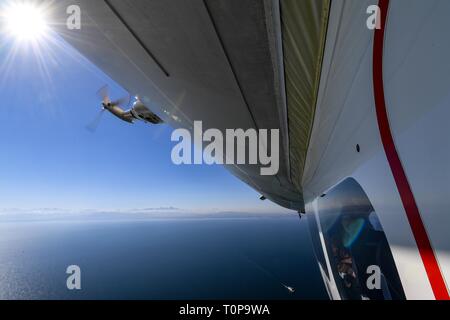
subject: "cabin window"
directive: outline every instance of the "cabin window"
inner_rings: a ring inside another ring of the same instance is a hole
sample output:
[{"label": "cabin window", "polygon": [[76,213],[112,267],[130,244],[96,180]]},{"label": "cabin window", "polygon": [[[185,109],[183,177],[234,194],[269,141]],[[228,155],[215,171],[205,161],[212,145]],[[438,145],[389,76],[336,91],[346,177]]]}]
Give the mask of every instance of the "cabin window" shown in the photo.
[{"label": "cabin window", "polygon": [[388,242],[378,217],[367,196],[359,184],[353,179],[347,179],[337,187],[318,200],[319,220],[333,276],[342,299],[361,300],[391,300],[406,299]]}]

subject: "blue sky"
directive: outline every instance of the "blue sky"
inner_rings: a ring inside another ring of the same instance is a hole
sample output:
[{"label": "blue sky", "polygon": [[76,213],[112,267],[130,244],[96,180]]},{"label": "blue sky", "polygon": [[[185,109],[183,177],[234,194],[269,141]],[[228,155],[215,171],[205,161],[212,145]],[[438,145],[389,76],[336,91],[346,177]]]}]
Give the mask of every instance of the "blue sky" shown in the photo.
[{"label": "blue sky", "polygon": [[219,166],[177,166],[172,164],[170,156],[174,143],[170,141],[171,128],[167,126],[151,126],[140,123],[133,126],[119,121],[106,113],[98,130],[93,135],[84,127],[94,119],[101,107],[95,92],[106,83],[110,86],[112,98],[124,96],[126,92],[93,65],[59,39],[41,42],[39,47],[24,43],[19,45],[12,39],[0,34],[0,95],[1,99],[0,130],[0,210],[12,209],[57,208],[75,210],[93,209],[100,210],[122,210],[134,208],[175,207],[191,211],[231,211],[284,212],[285,210],[267,201],[261,202],[257,193]]}]

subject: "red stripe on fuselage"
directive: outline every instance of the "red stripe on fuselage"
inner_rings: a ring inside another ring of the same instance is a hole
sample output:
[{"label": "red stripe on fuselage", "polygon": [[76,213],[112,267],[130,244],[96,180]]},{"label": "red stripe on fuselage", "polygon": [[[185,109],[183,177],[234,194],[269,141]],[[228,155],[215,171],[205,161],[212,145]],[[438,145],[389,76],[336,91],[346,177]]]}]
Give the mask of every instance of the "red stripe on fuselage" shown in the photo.
[{"label": "red stripe on fuselage", "polygon": [[373,54],[373,72],[374,90],[376,110],[378,124],[383,146],[393,175],[410,225],[421,257],[430,283],[436,299],[441,300],[448,300],[449,296],[445,281],[441,272],[439,265],[428,236],[412,191],[396,149],[389,123],[385,100],[383,76],[383,54],[386,23],[389,4],[389,0],[380,0],[379,3],[381,19],[381,28],[375,31],[374,47]]}]

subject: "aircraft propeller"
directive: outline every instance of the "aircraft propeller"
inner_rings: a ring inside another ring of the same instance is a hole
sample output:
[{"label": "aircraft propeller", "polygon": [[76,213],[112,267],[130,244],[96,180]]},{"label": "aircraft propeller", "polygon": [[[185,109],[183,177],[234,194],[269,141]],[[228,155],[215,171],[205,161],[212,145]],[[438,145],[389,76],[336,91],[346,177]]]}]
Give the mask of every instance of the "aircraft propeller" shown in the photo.
[{"label": "aircraft propeller", "polygon": [[95,133],[100,124],[104,114],[104,111],[111,107],[118,106],[124,109],[128,108],[131,101],[131,96],[129,95],[126,96],[114,101],[111,101],[109,91],[108,85],[104,85],[97,93],[97,95],[101,100],[102,108],[98,114],[93,121],[86,126],[86,129],[92,133]]}]

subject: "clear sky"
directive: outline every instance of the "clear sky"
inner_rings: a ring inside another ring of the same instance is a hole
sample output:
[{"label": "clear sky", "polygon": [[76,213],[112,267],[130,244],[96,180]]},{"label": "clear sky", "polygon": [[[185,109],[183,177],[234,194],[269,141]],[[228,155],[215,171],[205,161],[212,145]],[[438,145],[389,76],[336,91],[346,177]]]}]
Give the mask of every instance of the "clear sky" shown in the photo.
[{"label": "clear sky", "polygon": [[151,126],[141,123],[130,125],[119,121],[109,114],[105,114],[98,130],[93,134],[84,128],[95,118],[101,107],[96,94],[97,90],[106,84],[110,86],[113,99],[127,94],[114,81],[59,39],[41,41],[39,46],[23,43],[19,44],[5,34],[0,33],[0,205],[0,210],[19,209],[56,208],[75,210],[93,209],[100,210],[124,210],[138,208],[174,207],[195,211],[232,211],[285,212],[282,208],[267,201],[261,202],[257,193],[219,166],[175,166],[170,157],[174,143],[170,141],[171,128],[167,126]]}]

